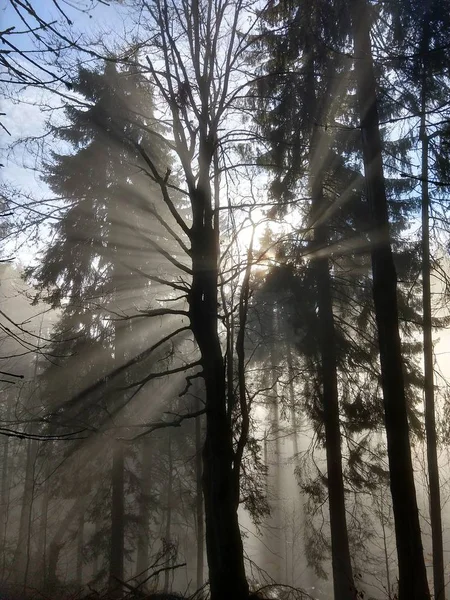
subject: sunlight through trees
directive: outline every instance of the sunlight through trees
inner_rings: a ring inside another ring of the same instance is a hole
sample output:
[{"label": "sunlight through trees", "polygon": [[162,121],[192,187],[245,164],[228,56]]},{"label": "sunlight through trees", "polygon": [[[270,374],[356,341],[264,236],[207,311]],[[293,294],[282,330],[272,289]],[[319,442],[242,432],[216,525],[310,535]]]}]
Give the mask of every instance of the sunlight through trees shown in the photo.
[{"label": "sunlight through trees", "polygon": [[53,0],[48,2],[6,0],[1,28],[2,134],[0,325],[0,596],[10,600],[120,598],[223,600],[426,600],[447,598],[449,526],[448,339],[449,244],[447,209],[449,184],[449,7],[446,2],[342,0],[250,2],[246,0]]}]

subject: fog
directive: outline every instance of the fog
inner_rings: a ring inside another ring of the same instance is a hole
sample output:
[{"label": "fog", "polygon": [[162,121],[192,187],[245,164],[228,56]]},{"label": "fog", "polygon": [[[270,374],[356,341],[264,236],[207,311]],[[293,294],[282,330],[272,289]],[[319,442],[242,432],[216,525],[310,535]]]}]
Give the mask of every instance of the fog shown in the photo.
[{"label": "fog", "polygon": [[446,600],[450,543],[449,398],[449,253],[448,192],[450,188],[449,13],[440,1],[375,3],[364,0],[276,1],[224,0],[6,0],[0,36],[2,162],[0,200],[0,597],[9,600],[133,600]]}]

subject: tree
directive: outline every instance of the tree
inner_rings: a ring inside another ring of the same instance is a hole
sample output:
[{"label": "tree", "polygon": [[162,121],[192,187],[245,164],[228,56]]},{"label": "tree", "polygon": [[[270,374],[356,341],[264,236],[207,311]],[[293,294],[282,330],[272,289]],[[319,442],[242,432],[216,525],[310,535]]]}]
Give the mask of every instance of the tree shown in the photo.
[{"label": "tree", "polygon": [[[118,72],[113,63],[108,63],[103,73],[81,69],[72,87],[85,98],[80,107],[67,106],[68,123],[55,131],[56,136],[71,143],[77,149],[74,154],[53,154],[53,163],[47,165],[46,179],[54,192],[68,199],[72,204],[57,227],[55,243],[48,250],[41,266],[31,272],[43,290],[50,289],[49,299],[55,306],[68,299],[54,344],[66,352],[78,353],[82,350],[97,351],[97,363],[101,357],[104,361],[103,378],[106,383],[109,372],[122,367],[127,360],[127,337],[130,333],[130,325],[127,319],[130,310],[127,286],[142,283],[142,276],[135,273],[146,267],[147,262],[132,254],[126,240],[137,247],[140,234],[137,222],[143,201],[137,188],[142,184],[142,176],[129,174],[132,162],[136,157],[136,143],[147,144],[149,139],[142,136],[141,127],[153,120],[150,90],[147,82],[135,72]],[[120,594],[119,582],[123,580],[125,521],[124,496],[124,472],[125,448],[122,442],[113,441],[112,470],[110,565],[110,589]],[[91,418],[100,417],[96,405],[69,403],[60,407],[60,422],[74,423],[89,411]],[[126,406],[126,394],[117,390],[127,382],[126,376],[115,382],[110,394],[109,404],[114,413]],[[88,356],[81,355],[81,384],[92,368]],[[153,148],[147,147],[148,155],[157,156],[154,138],[150,138]],[[127,191],[131,198],[130,206],[125,206],[123,196]],[[95,376],[101,375],[101,370],[94,365]],[[135,239],[130,236],[129,230],[134,231]],[[80,172],[85,172],[85,178],[80,179]],[[74,367],[69,358],[68,368]],[[67,340],[69,330],[73,336]],[[56,374],[54,368],[49,375]]]},{"label": "tree", "polygon": [[378,237],[372,249],[373,290],[380,356],[391,487],[397,542],[399,577],[399,599],[413,598],[422,599],[430,597],[425,567],[412,465],[401,346],[398,319],[397,282],[390,242],[389,223],[382,159],[382,151],[377,103],[376,87],[371,48],[369,11],[365,0],[356,0],[352,4],[352,22],[355,58],[356,87],[359,106],[367,196],[372,215],[372,234]]},{"label": "tree", "polygon": [[[444,70],[448,41],[448,17],[438,4],[432,1],[424,3],[403,3],[391,8],[394,15],[396,30],[393,36],[393,50],[399,57],[398,69],[404,78],[400,96],[410,121],[417,124],[415,138],[420,145],[421,165],[418,179],[420,183],[422,232],[421,236],[422,272],[423,334],[425,424],[429,481],[430,515],[432,535],[434,585],[435,598],[444,598],[445,583],[439,472],[437,445],[435,387],[433,344],[433,326],[437,325],[437,319],[433,319],[433,307],[431,290],[432,264],[432,254],[433,238],[433,233],[430,219],[439,202],[439,193],[430,181],[446,182],[445,172],[439,172],[439,166],[442,162],[442,146],[445,142],[445,133],[442,129],[442,118],[448,111],[447,93],[449,84]],[[413,45],[404,43],[406,39],[415,40]],[[433,141],[439,138],[439,144]],[[409,176],[406,171],[403,176]]]},{"label": "tree", "polygon": [[[257,86],[264,105],[258,118],[263,133],[267,138],[268,152],[259,158],[261,163],[275,166],[272,193],[281,206],[280,211],[283,215],[291,203],[296,189],[306,176],[306,186],[311,195],[311,203],[306,231],[312,231],[313,240],[309,244],[313,275],[309,281],[313,284],[317,311],[320,382],[322,408],[320,418],[324,422],[325,436],[324,444],[327,457],[327,481],[330,517],[332,556],[335,598],[346,598],[357,595],[353,579],[346,519],[339,415],[338,364],[329,261],[326,249],[332,242],[330,219],[336,186],[335,179],[341,176],[342,163],[335,156],[335,143],[322,128],[324,123],[335,123],[342,98],[337,96],[330,107],[327,101],[335,86],[331,74],[339,66],[336,60],[319,42],[322,37],[337,44],[342,43],[339,29],[335,30],[334,12],[324,17],[324,6],[317,5],[313,11],[280,3],[275,7],[269,5],[265,15],[267,24],[262,41],[263,51],[269,51],[270,59],[265,67],[262,82]],[[272,29],[273,23],[285,23],[285,29]],[[272,93],[266,94],[275,84],[277,92],[275,103]]]},{"label": "tree", "polygon": [[[205,438],[203,452],[203,492],[205,508],[206,539],[211,595],[214,600],[232,597],[239,600],[248,597],[248,585],[245,574],[242,543],[238,521],[240,465],[248,431],[247,401],[243,385],[235,395],[232,382],[227,379],[227,363],[233,357],[224,355],[220,337],[221,318],[218,309],[221,222],[219,218],[220,196],[220,153],[226,140],[221,138],[221,127],[234,105],[241,86],[236,86],[233,77],[242,65],[246,38],[238,32],[247,6],[244,2],[231,3],[227,0],[214,4],[210,2],[172,3],[162,0],[146,8],[147,26],[152,33],[152,60],[148,57],[149,73],[170,112],[170,125],[173,141],[170,146],[177,156],[191,211],[191,225],[187,224],[174,207],[167,176],[157,168],[151,158],[143,153],[144,159],[167,205],[190,244],[187,250],[191,265],[183,269],[191,281],[181,289],[187,294],[187,315],[199,352],[205,386]],[[240,410],[242,420],[238,440],[235,445],[231,417],[236,410]]]},{"label": "tree", "polygon": [[[266,16],[268,26],[264,31],[263,46],[269,48],[271,58],[265,66],[258,91],[270,109],[262,109],[260,119],[267,141],[260,162],[275,171],[271,189],[284,211],[297,203],[292,190],[304,171],[309,170],[312,175],[312,197],[313,211],[303,232],[305,239],[309,234],[309,228],[313,228],[321,243],[309,250],[307,243],[296,245],[292,261],[296,268],[300,269],[299,253],[311,254],[311,260],[323,265],[331,258],[333,262],[333,285],[336,319],[340,326],[336,343],[342,353],[338,359],[341,370],[344,363],[355,366],[367,361],[368,379],[378,386],[378,367],[373,348],[367,350],[362,329],[357,351],[352,352],[352,336],[357,335],[362,323],[371,329],[372,302],[360,294],[362,274],[366,272],[368,264],[363,258],[370,239],[366,232],[370,229],[362,186],[363,182],[354,157],[361,152],[352,129],[357,126],[353,116],[354,104],[345,84],[348,80],[350,63],[344,49],[350,30],[350,15],[354,15],[353,5],[342,4],[336,13],[327,2],[313,13],[282,5],[269,6]],[[356,407],[361,406],[360,395],[355,387],[362,385],[361,377],[347,373],[350,386],[344,386],[344,396],[350,392],[348,399],[341,407],[341,417],[352,415],[354,431],[380,426],[369,418],[365,423]],[[355,485],[361,485],[360,475],[352,467],[361,462],[357,455],[362,446],[357,442],[358,451],[350,453],[349,461]],[[389,207],[396,232],[404,219],[392,201]],[[322,274],[322,292],[318,298],[318,313],[330,294],[324,286],[325,278]],[[357,252],[344,248],[356,231],[358,237]],[[404,376],[417,387],[418,377],[412,373],[410,360]],[[411,306],[406,307],[402,299],[402,318],[412,319]],[[331,356],[333,347],[330,334],[322,347]],[[342,83],[337,93],[334,77],[337,72]],[[412,257],[407,252],[401,262],[399,253],[396,258],[400,265]],[[324,326],[319,324],[318,339],[323,338]],[[328,197],[324,202],[318,202],[325,189]],[[350,313],[355,315],[356,323],[345,319]],[[346,232],[338,236],[344,222]],[[308,62],[313,64],[308,78]],[[305,137],[304,131],[311,131],[310,137]],[[364,281],[371,285],[368,273]],[[304,161],[309,149],[309,162]],[[319,184],[321,175],[326,185]],[[303,31],[302,22],[309,24]],[[412,419],[412,407],[407,408]],[[319,95],[313,94],[315,85]],[[342,333],[347,339],[339,339]],[[287,253],[280,254],[283,260]],[[302,298],[302,291],[296,297]]]}]

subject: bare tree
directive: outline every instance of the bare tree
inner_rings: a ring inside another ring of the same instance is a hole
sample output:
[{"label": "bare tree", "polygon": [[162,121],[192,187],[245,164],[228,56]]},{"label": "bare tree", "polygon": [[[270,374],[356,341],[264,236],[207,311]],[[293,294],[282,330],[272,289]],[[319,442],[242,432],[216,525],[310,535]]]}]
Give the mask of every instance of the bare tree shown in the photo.
[{"label": "bare tree", "polygon": [[[163,119],[171,131],[170,148],[177,156],[181,169],[178,176],[184,185],[185,195],[191,210],[191,222],[186,221],[174,205],[170,184],[170,172],[161,173],[143,148],[138,147],[150,178],[158,184],[165,202],[182,233],[177,240],[191,262],[190,266],[177,264],[184,272],[184,283],[178,288],[187,295],[187,314],[199,350],[205,389],[206,428],[203,455],[203,492],[205,504],[206,542],[212,599],[216,600],[228,598],[245,599],[249,593],[245,574],[242,543],[238,521],[240,463],[248,433],[248,422],[245,382],[241,381],[236,391],[227,374],[227,361],[233,361],[233,356],[226,356],[221,341],[222,319],[219,310],[221,220],[219,216],[221,197],[220,166],[231,134],[225,130],[225,119],[230,119],[246,80],[242,62],[249,39],[241,33],[245,20],[252,17],[248,6],[242,0],[198,1],[161,0],[152,4],[140,3],[141,19],[146,25],[151,41],[149,54],[144,57],[162,103]],[[241,412],[240,433],[236,443],[232,423],[236,410]],[[240,329],[245,326],[245,289],[240,307]],[[244,363],[241,355],[241,377]],[[189,246],[181,240],[186,236]]]}]

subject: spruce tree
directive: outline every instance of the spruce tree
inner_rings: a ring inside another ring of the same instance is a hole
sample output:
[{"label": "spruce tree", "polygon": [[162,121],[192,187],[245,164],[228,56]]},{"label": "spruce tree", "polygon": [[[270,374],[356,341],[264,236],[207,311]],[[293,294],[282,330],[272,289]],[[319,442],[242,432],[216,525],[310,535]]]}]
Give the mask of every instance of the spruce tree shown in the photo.
[{"label": "spruce tree", "polygon": [[356,0],[351,3],[351,13],[355,60],[356,88],[360,114],[361,135],[367,195],[371,213],[372,239],[373,247],[371,252],[373,281],[373,292],[378,334],[390,476],[390,483],[395,521],[399,577],[399,599],[416,598],[422,600],[429,597],[412,464],[402,352],[399,328],[397,289],[397,276],[392,252],[386,189],[384,177],[376,84],[370,36],[371,26],[369,8],[365,0]]},{"label": "spruce tree", "polygon": [[[307,240],[309,227],[320,237],[320,243],[304,242],[302,250],[296,249],[296,254],[306,255],[305,263],[324,263],[331,259],[333,264],[333,297],[339,329],[336,343],[342,353],[340,360],[347,362],[351,370],[346,370],[350,384],[344,394],[348,396],[341,406],[342,416],[352,416],[354,431],[379,427],[382,415],[378,407],[370,420],[364,417],[362,396],[354,387],[362,384],[360,378],[352,378],[351,369],[360,365],[369,375],[375,407],[378,382],[377,352],[367,332],[376,335],[372,321],[377,310],[370,296],[372,281],[366,249],[377,243],[370,234],[371,223],[361,169],[361,147],[357,136],[358,110],[349,94],[351,58],[347,53],[353,7],[343,3],[338,6],[323,2],[311,9],[302,10],[280,3],[269,7],[266,15],[267,29],[262,32],[263,47],[268,48],[271,58],[266,64],[258,91],[264,102],[259,121],[268,143],[269,151],[260,158],[260,163],[274,170],[272,193],[285,207],[307,188],[296,186],[309,171],[312,191],[311,211],[305,227]],[[395,184],[393,198],[403,193],[403,200],[390,202],[389,210],[397,236],[405,222],[405,185]],[[412,244],[396,256],[397,263],[411,273],[417,266],[417,250]],[[413,362],[408,358],[405,368],[409,389],[417,389],[420,382]],[[401,298],[402,318],[409,320],[417,319],[417,299],[409,306]],[[321,193],[320,176],[325,182],[325,203],[317,201]],[[322,276],[321,303],[327,297]],[[317,339],[321,337],[320,311],[319,307]],[[354,456],[348,460],[356,477]],[[359,336],[357,353],[351,349],[356,346],[355,335]],[[311,287],[315,278],[304,277]],[[328,337],[327,352],[333,347]],[[414,412],[409,406],[408,410],[411,420]],[[311,313],[308,324],[317,316]]]},{"label": "spruce tree", "polygon": [[[51,162],[47,163],[45,179],[52,191],[69,204],[63,218],[55,227],[54,235],[40,266],[30,273],[38,283],[42,295],[56,307],[62,306],[63,312],[54,340],[54,347],[67,356],[65,363],[49,369],[48,378],[56,397],[61,385],[59,370],[76,369],[70,388],[72,398],[91,381],[102,381],[108,390],[108,411],[119,416],[130,396],[126,386],[128,379],[126,374],[109,383],[110,375],[135,355],[142,342],[132,329],[128,317],[151,301],[149,280],[153,271],[152,239],[167,241],[163,227],[154,216],[158,199],[157,188],[139,163],[139,146],[159,164],[170,165],[170,159],[162,150],[158,138],[161,130],[154,119],[151,90],[147,79],[131,69],[119,71],[112,61],[101,71],[91,71],[81,68],[72,89],[81,96],[80,106],[71,105],[66,108],[67,123],[53,130],[54,138],[70,143],[71,153],[53,153]],[[123,579],[125,534],[125,447],[113,437],[110,441],[112,445],[112,477],[110,561],[109,586],[113,594],[120,594],[120,583]],[[97,397],[89,395],[82,401],[59,401],[51,408],[55,429],[88,421],[95,429],[102,429],[104,422],[104,393]],[[149,241],[151,250],[144,252],[145,243]],[[129,345],[133,335],[135,346]]]},{"label": "spruce tree", "polygon": [[[434,592],[435,598],[445,598],[444,560],[443,549],[439,469],[438,463],[433,342],[433,326],[439,326],[439,319],[433,318],[433,306],[431,288],[432,271],[439,263],[439,259],[433,264],[434,246],[439,248],[439,242],[433,239],[432,217],[434,212],[443,210],[439,207],[449,182],[446,172],[447,159],[445,155],[446,131],[446,119],[449,109],[448,99],[449,84],[446,66],[448,60],[449,16],[441,3],[430,0],[426,2],[399,2],[390,6],[395,26],[389,40],[388,52],[396,56],[394,63],[401,84],[397,90],[398,100],[404,107],[404,119],[412,125],[412,135],[417,151],[420,155],[420,171],[415,175],[410,167],[404,169],[403,177],[416,177],[420,186],[422,231],[421,235],[423,330],[425,428],[426,434],[429,483],[430,516],[432,540]],[[448,237],[448,228],[444,223],[444,228]]]}]

